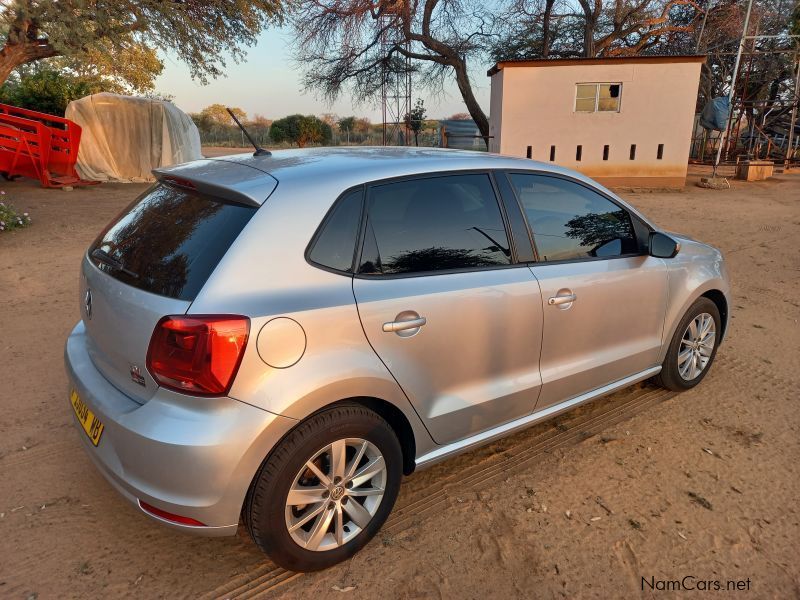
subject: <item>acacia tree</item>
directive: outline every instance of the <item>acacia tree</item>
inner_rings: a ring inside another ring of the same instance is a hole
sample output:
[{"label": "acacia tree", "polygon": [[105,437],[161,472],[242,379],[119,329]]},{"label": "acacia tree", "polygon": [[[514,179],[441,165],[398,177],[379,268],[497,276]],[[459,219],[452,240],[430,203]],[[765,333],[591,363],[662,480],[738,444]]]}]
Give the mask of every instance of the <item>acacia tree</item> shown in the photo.
[{"label": "acacia tree", "polygon": [[[673,41],[677,35],[689,36],[697,29],[704,11],[696,0],[583,0],[572,2],[564,0],[512,0],[505,15],[500,17],[505,26],[505,33],[493,44],[492,55],[498,60],[518,58],[583,57],[634,55],[648,52],[652,47]],[[674,53],[667,48],[666,53]]]},{"label": "acacia tree", "polygon": [[[739,82],[746,101],[786,99],[792,95],[793,79],[796,63],[794,52],[800,50],[800,39],[792,38],[792,27],[797,27],[800,22],[800,4],[795,5],[779,0],[758,0],[753,4],[748,35],[760,34],[767,37],[746,40]],[[708,15],[702,37],[690,42],[702,53],[708,53],[709,59],[704,66],[701,83],[701,93],[707,99],[728,93],[745,14],[746,7],[734,0],[709,0],[707,5]],[[748,77],[741,77],[746,72]]]},{"label": "acacia tree", "polygon": [[[586,20],[584,42],[584,55],[588,57],[600,55],[633,55],[638,54],[661,41],[664,36],[677,33],[690,33],[695,29],[697,22],[703,11],[695,0],[643,0],[631,3],[626,0],[613,0],[605,11],[605,15],[598,14],[597,6],[602,4],[602,0],[594,0],[593,8],[587,0],[579,0]],[[688,22],[682,7],[691,7],[690,16]],[[589,11],[592,15],[592,20],[588,18]]]},{"label": "acacia tree", "polygon": [[[223,104],[215,103],[204,108],[200,113],[201,116],[217,124],[224,125],[235,125],[232,120],[230,115],[227,111],[227,107]],[[247,122],[247,115],[245,111],[238,107],[232,107],[231,110],[241,122]]]},{"label": "acacia tree", "polygon": [[[746,119],[736,131],[748,131],[748,144],[754,142],[754,136],[765,133],[785,135],[790,127],[791,109],[798,101],[795,79],[800,39],[790,37],[800,21],[800,5],[778,0],[757,0],[753,3],[748,34],[766,36],[746,40],[733,100],[733,122],[741,115]],[[698,108],[702,108],[711,98],[730,93],[730,86],[734,73],[735,57],[742,32],[746,6],[733,0],[708,0],[708,16],[702,37],[696,40],[696,48],[709,55],[702,72]],[[730,135],[729,140],[735,150],[735,135]]]},{"label": "acacia tree", "polygon": [[[221,74],[224,67],[223,52],[230,52],[235,60],[243,58],[243,48],[254,43],[261,30],[268,24],[281,18],[281,0],[6,0],[0,8],[0,35],[4,40],[0,49],[0,83],[5,82],[11,72],[20,65],[58,56],[89,64],[105,63],[110,69],[119,69],[120,57],[153,59],[157,50],[173,52],[189,66],[192,76],[204,81]],[[140,75],[134,64],[127,72],[132,79]],[[125,69],[118,74],[125,78]],[[156,75],[150,72],[150,81]]]},{"label": "acacia tree", "polygon": [[454,77],[466,107],[483,136],[488,136],[489,120],[475,97],[468,70],[468,58],[480,53],[489,31],[485,4],[477,0],[295,0],[292,22],[295,33],[295,57],[305,71],[304,82],[308,89],[320,90],[326,98],[333,99],[348,85],[353,88],[354,96],[364,98],[374,97],[379,93],[387,72],[405,69],[405,57],[414,60],[414,72],[422,83],[439,90],[447,76]]}]

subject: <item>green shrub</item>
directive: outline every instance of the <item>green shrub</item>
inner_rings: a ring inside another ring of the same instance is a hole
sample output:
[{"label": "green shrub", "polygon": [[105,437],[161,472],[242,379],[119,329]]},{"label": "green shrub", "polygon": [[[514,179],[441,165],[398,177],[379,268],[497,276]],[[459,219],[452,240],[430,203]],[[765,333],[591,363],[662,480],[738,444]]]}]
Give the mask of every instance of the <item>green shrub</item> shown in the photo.
[{"label": "green shrub", "polygon": [[[13,206],[2,201],[0,201],[0,232],[12,230],[26,227],[31,224],[31,220],[27,212],[20,214],[17,211]],[[2,192],[3,196],[6,192]]]},{"label": "green shrub", "polygon": [[297,114],[273,121],[270,127],[270,136],[274,142],[281,143],[285,142],[295,143],[301,148],[313,144],[330,145],[332,138],[332,129],[329,125],[313,115],[305,116]]}]

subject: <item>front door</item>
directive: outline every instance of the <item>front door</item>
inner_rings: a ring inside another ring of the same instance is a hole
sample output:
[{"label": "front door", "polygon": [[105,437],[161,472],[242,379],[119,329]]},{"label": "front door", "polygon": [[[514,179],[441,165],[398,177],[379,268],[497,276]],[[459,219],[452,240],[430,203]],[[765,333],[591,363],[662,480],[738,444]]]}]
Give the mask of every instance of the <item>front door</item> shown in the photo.
[{"label": "front door", "polygon": [[359,271],[353,282],[358,311],[368,340],[402,388],[438,444],[449,443],[531,413],[540,389],[539,353],[542,331],[542,303],[539,287],[526,266],[513,264],[506,230],[489,174],[479,173],[411,179],[372,186],[368,193],[365,235]]},{"label": "front door", "polygon": [[511,174],[510,179],[532,230],[539,261],[530,268],[540,285],[543,302],[544,323],[540,366],[543,383],[537,411],[639,373],[657,365],[662,339],[667,297],[667,271],[664,261],[647,255],[643,231],[634,225],[634,219],[626,209],[598,192],[572,180],[534,174]]}]

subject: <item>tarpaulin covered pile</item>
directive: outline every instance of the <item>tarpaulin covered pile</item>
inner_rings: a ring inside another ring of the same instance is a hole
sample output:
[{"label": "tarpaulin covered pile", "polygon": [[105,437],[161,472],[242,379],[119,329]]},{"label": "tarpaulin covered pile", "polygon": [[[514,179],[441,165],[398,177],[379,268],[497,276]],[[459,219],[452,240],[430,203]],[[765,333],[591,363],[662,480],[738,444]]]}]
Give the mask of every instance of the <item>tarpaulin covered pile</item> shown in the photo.
[{"label": "tarpaulin covered pile", "polygon": [[80,125],[83,131],[78,157],[77,170],[82,177],[89,180],[130,182],[153,181],[151,169],[189,161],[201,158],[200,136],[197,128],[188,116],[170,102],[159,100],[106,93],[99,93],[71,102],[67,107],[65,116]]}]

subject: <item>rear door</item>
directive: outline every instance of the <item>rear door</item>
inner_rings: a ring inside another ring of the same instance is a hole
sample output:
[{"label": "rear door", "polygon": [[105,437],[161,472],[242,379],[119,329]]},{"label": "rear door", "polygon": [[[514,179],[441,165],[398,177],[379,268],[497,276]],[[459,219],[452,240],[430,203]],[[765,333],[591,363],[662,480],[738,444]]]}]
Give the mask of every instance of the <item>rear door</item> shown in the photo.
[{"label": "rear door", "polygon": [[130,205],[90,247],[83,261],[80,294],[81,313],[87,332],[89,353],[97,369],[114,385],[136,401],[146,402],[158,387],[146,369],[146,357],[150,339],[156,325],[163,316],[184,313],[224,254],[255,212],[256,208],[237,205],[190,189],[159,183]]},{"label": "rear door", "polygon": [[541,358],[542,391],[536,411],[657,366],[661,344],[667,297],[667,270],[663,260],[649,256],[646,251],[647,229],[636,217],[601,193],[571,179],[536,174],[512,173],[509,177],[532,231],[539,260],[530,267],[542,290],[544,319]]},{"label": "rear door", "polygon": [[363,247],[353,286],[361,320],[369,342],[405,392],[437,443],[446,444],[531,413],[540,388],[539,351],[541,336],[542,305],[538,285],[525,265],[516,264],[491,177],[485,172],[400,180],[369,187]]}]

